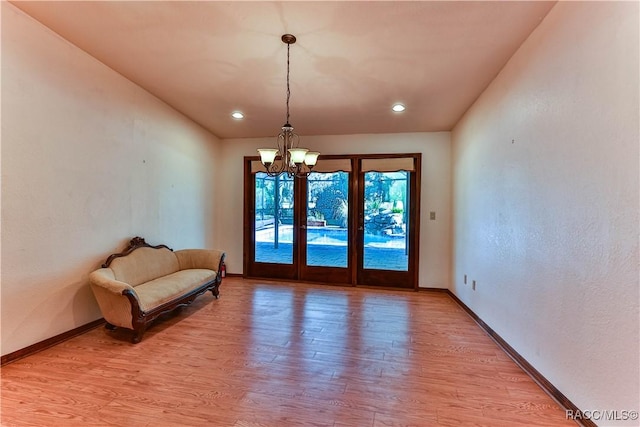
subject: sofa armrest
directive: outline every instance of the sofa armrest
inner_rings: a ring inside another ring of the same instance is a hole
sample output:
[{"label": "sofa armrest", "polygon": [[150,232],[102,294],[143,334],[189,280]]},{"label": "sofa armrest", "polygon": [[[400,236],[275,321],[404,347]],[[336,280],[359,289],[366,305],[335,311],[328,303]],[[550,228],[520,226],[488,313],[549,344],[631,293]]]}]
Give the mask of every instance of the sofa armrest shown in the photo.
[{"label": "sofa armrest", "polygon": [[111,325],[133,329],[132,314],[132,305],[125,293],[129,293],[137,299],[137,294],[134,288],[128,284],[124,282],[116,280],[113,271],[109,268],[103,268],[92,272],[89,276],[89,281],[95,297],[105,320]]},{"label": "sofa armrest", "polygon": [[135,291],[133,287],[127,283],[116,280],[112,270],[109,268],[102,268],[92,272],[89,276],[90,285],[99,286],[115,294],[122,295],[124,290],[132,290],[135,295]]},{"label": "sofa armrest", "polygon": [[178,259],[178,262],[181,270],[192,269],[208,269],[220,273],[220,268],[225,256],[224,252],[219,250],[197,249],[186,249],[184,250],[179,250],[174,252]]}]

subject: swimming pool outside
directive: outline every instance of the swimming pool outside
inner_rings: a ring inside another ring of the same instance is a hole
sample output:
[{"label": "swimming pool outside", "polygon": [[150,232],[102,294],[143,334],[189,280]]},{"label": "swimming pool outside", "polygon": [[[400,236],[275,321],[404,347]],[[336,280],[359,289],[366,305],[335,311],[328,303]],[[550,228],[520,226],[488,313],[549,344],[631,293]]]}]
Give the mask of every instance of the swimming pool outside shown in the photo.
[{"label": "swimming pool outside", "polygon": [[[343,228],[325,227],[310,227],[307,231],[307,265],[313,266],[341,267],[346,268],[348,264],[348,253],[347,230]],[[405,244],[405,237],[365,235],[364,260],[364,269],[373,269],[407,271],[408,267],[408,257]],[[292,226],[280,226],[277,249],[274,243],[274,228],[256,231],[255,254],[255,260],[259,262],[289,264],[293,263],[292,232]]]},{"label": "swimming pool outside", "polygon": [[[307,244],[315,244],[330,245],[347,246],[348,236],[348,230],[345,228],[331,227],[307,227]],[[406,248],[406,239],[404,235],[379,235],[365,234],[364,239],[365,247],[402,248]],[[268,228],[256,231],[256,242],[274,242],[275,236],[275,231],[273,227]],[[293,228],[291,225],[279,226],[279,230],[278,243],[292,243]]]}]

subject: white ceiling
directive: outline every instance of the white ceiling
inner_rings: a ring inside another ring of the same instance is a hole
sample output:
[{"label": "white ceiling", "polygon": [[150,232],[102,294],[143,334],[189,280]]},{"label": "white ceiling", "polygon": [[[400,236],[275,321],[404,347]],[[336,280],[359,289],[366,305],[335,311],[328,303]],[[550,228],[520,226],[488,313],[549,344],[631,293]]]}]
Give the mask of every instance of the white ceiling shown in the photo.
[{"label": "white ceiling", "polygon": [[[291,47],[291,123],[300,135],[413,132],[450,130],[556,2],[525,1],[433,2],[286,2],[70,1],[13,1],[15,5],[60,35],[222,138],[276,136],[285,120],[286,80],[286,45],[279,40],[283,33],[293,33],[299,41]],[[395,101],[407,104],[405,113],[393,113],[390,108]],[[241,110],[247,118],[239,122],[229,116],[235,110]]]}]

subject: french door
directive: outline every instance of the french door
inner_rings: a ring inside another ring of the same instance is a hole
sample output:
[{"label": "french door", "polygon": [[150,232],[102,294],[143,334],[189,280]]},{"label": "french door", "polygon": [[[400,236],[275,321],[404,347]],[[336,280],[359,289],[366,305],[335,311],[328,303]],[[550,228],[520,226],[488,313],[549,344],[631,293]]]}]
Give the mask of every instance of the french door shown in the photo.
[{"label": "french door", "polygon": [[254,158],[245,158],[244,272],[247,277],[274,278],[329,283],[417,288],[419,208],[419,187],[420,154],[383,156],[326,156],[320,159],[314,171],[305,179],[290,178],[285,174],[275,177],[268,177],[259,161]]}]

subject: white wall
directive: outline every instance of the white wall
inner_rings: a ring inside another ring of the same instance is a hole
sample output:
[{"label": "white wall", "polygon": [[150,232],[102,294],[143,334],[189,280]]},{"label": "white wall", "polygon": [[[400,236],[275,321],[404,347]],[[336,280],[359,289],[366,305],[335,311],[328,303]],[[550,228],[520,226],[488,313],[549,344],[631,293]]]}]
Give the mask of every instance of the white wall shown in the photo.
[{"label": "white wall", "polygon": [[[447,288],[450,280],[450,136],[447,131],[438,133],[418,133],[330,136],[301,136],[301,145],[325,154],[416,153],[422,153],[420,245],[419,276],[419,286],[427,287]],[[243,211],[243,156],[257,156],[257,147],[275,147],[275,135],[280,129],[274,125],[274,138],[232,139],[223,140],[222,154],[225,160],[220,172],[225,176],[224,188],[220,189],[225,209],[221,214],[221,223],[225,225],[220,231],[221,244],[227,254],[227,270],[232,273],[242,273],[243,263],[243,216],[239,213]],[[437,215],[434,221],[429,220],[429,211],[436,211]]]},{"label": "white wall", "polygon": [[1,289],[2,321],[1,330],[3,355],[100,318],[100,313],[87,282],[88,273],[98,267],[111,252],[120,251],[132,236],[144,236],[149,243],[166,243],[175,248],[217,246],[213,224],[215,191],[214,185],[219,156],[219,141],[209,133],[126,79],[47,29],[6,2],[2,2],[2,264]]},{"label": "white wall", "polygon": [[[573,402],[581,409],[639,410],[639,392],[639,166],[638,3],[580,2],[559,2],[453,130],[453,292]],[[463,274],[478,282],[476,292],[463,283]],[[614,421],[598,420],[598,425],[614,425]]]}]

